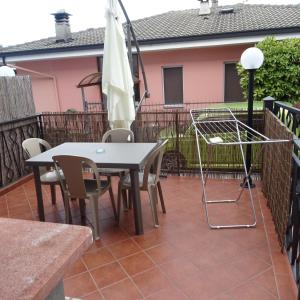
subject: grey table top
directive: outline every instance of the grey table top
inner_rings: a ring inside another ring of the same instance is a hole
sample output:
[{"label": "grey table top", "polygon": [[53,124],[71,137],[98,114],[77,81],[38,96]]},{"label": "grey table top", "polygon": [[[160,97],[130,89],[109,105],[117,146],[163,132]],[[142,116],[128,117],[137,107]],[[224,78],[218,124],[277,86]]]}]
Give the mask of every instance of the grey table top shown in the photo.
[{"label": "grey table top", "polygon": [[143,165],[148,155],[156,145],[156,143],[64,143],[27,160],[25,164],[32,166],[41,166],[52,165],[53,163],[52,157],[55,155],[74,155],[86,157],[94,161],[98,167],[121,168],[138,169]]}]

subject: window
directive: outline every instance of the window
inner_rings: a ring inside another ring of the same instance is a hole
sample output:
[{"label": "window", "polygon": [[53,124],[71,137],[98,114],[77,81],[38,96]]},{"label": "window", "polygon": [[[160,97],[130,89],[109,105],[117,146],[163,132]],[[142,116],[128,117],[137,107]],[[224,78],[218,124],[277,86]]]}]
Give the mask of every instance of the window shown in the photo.
[{"label": "window", "polygon": [[164,97],[165,103],[166,105],[170,105],[183,104],[183,72],[182,67],[164,67],[163,69],[164,89]]},{"label": "window", "polygon": [[225,87],[224,98],[224,102],[239,102],[244,101],[244,100],[240,84],[240,78],[237,72],[236,65],[236,63],[225,63]]}]

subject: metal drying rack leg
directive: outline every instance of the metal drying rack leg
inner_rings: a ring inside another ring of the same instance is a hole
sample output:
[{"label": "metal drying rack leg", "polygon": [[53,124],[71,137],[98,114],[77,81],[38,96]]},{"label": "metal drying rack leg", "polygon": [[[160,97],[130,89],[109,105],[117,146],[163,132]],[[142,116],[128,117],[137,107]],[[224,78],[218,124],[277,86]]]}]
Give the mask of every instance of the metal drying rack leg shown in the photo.
[{"label": "metal drying rack leg", "polygon": [[[205,174],[205,177],[202,166],[201,152],[199,142],[199,137],[196,129],[196,140],[200,170],[200,174],[201,178],[203,192],[202,193],[202,202],[204,203],[206,219],[209,226],[212,229],[248,228],[255,227],[257,222],[256,220],[256,216],[252,192],[250,188],[248,188],[249,195],[252,213],[253,215],[253,222],[249,224],[219,224],[219,225],[211,223],[209,216],[208,207],[209,204],[226,203],[237,203],[240,199],[242,194],[245,189],[247,183],[249,187],[249,177],[251,172],[251,168],[248,175],[246,165],[245,158],[241,142],[239,146],[241,152],[246,180],[245,181],[241,191],[236,199],[220,200],[208,200],[206,191],[206,187],[208,176],[208,172],[210,165],[212,157],[212,145],[208,145],[208,162]],[[239,140],[241,141],[240,137],[240,133],[239,128],[237,123],[236,127]]]}]

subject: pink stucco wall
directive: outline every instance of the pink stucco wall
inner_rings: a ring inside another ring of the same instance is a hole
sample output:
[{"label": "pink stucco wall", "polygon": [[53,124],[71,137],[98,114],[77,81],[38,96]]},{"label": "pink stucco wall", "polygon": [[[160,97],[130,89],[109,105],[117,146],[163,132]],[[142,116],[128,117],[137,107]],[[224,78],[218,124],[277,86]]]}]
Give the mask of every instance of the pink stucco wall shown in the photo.
[{"label": "pink stucco wall", "polygon": [[[18,74],[28,74],[32,76],[32,81],[33,95],[37,112],[56,111],[65,111],[68,109],[73,108],[77,110],[83,110],[82,103],[81,90],[76,86],[84,76],[92,73],[97,72],[97,65],[95,57],[90,57],[88,58],[77,58],[41,61],[37,61],[18,63],[17,66],[18,66],[55,77],[55,78],[41,76],[25,71],[18,71]],[[99,88],[97,87],[91,87],[86,89],[85,90],[87,99],[91,101],[100,99]]]},{"label": "pink stucco wall", "polygon": [[217,102],[224,101],[224,76],[225,78],[224,65],[225,62],[238,62],[242,53],[249,45],[233,46],[182,50],[148,53],[143,55],[149,88],[151,96],[147,103],[164,103],[163,94],[163,76],[162,67],[179,66],[183,66],[183,95],[185,103],[192,102]]},{"label": "pink stucco wall", "polygon": [[[234,46],[203,48],[184,50],[162,51],[144,53],[143,57],[148,84],[151,97],[147,100],[147,104],[164,103],[163,90],[163,78],[162,67],[183,66],[183,86],[184,102],[219,102],[224,100],[224,76],[225,78],[224,65],[225,62],[235,62],[239,61],[241,54],[250,45],[243,45],[241,46]],[[16,64],[19,66],[54,76],[56,80],[56,87],[54,78],[32,75],[33,94],[37,112],[56,111],[65,111],[71,108],[78,110],[83,110],[82,104],[81,91],[76,86],[83,77],[89,74],[97,72],[97,65],[95,56],[87,58],[75,58],[55,60],[25,62]],[[85,88],[87,98],[89,101],[98,100],[100,99],[99,87]],[[29,73],[20,71],[19,74],[24,73]],[[140,90],[144,91],[142,85]]]}]

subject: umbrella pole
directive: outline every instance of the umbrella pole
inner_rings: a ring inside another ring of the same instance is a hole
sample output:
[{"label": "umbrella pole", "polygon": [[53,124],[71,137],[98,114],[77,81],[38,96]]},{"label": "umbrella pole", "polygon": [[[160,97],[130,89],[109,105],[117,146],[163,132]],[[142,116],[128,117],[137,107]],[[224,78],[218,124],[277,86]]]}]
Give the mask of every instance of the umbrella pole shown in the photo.
[{"label": "umbrella pole", "polygon": [[127,41],[128,53],[128,57],[131,71],[133,80],[134,80],[133,67],[133,60],[132,53],[131,40],[131,36],[130,25],[127,21]]},{"label": "umbrella pole", "polygon": [[[132,36],[137,52],[138,57],[140,62],[141,69],[144,83],[145,91],[144,95],[141,100],[140,103],[137,108],[139,109],[141,105],[141,103],[145,98],[149,98],[150,96],[150,94],[148,90],[148,86],[145,71],[143,61],[141,55],[140,49],[134,32],[132,24],[130,20],[123,4],[121,0],[118,0],[119,3],[127,22],[127,26],[128,26]],[[131,48],[131,37],[129,41],[128,39],[128,48]],[[131,66],[132,68],[132,63]]]}]

